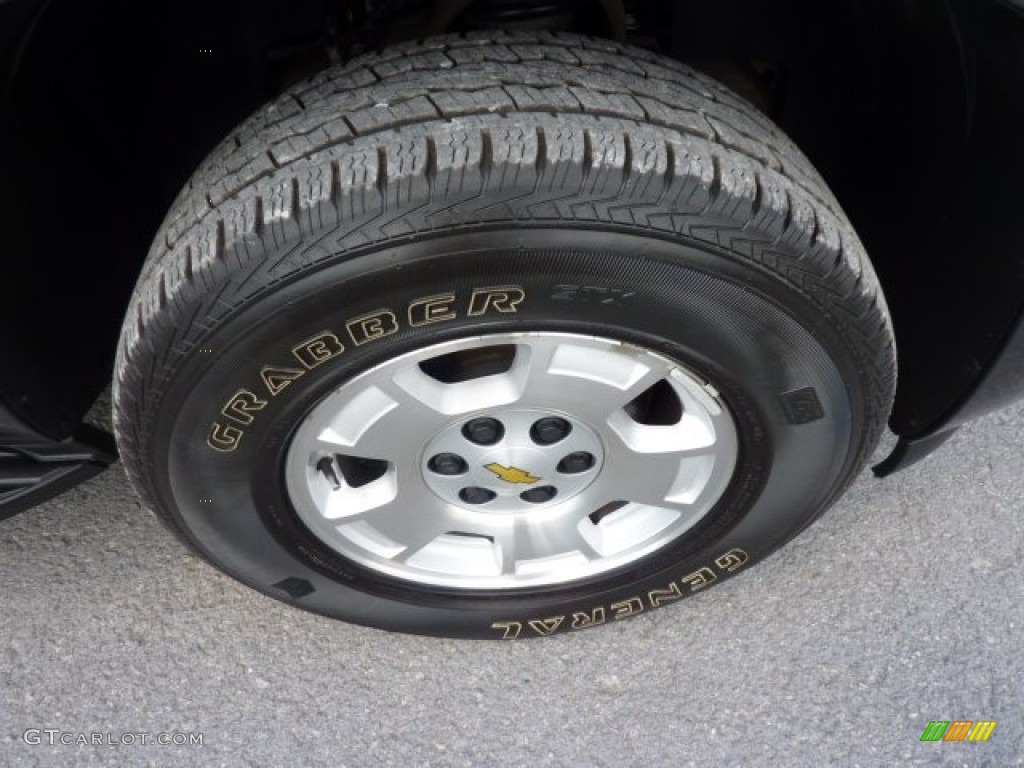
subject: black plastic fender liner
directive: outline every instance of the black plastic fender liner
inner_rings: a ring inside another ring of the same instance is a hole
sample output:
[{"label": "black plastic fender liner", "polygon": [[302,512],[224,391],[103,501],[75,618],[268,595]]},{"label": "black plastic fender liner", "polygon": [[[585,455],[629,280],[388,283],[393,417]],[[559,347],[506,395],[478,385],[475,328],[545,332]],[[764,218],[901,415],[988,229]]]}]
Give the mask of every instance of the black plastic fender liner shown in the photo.
[{"label": "black plastic fender liner", "polygon": [[876,476],[883,477],[917,463],[942,446],[964,424],[1019,401],[1024,394],[1024,313],[994,362],[982,376],[980,382],[970,395],[932,428],[923,433],[903,436],[888,457],[872,469]]},{"label": "black plastic fender liner", "polygon": [[920,462],[943,445],[957,431],[956,427],[930,435],[914,438],[901,437],[895,447],[885,459],[872,467],[872,471],[876,477],[882,478]]}]

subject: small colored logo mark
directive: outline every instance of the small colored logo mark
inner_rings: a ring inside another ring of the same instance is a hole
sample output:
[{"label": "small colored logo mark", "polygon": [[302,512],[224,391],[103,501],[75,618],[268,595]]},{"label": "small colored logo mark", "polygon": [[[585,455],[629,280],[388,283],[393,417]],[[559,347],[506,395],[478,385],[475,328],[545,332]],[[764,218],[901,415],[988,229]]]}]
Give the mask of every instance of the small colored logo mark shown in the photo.
[{"label": "small colored logo mark", "polygon": [[930,721],[919,741],[927,741],[931,742],[940,741],[988,741],[998,721]]},{"label": "small colored logo mark", "polygon": [[498,463],[491,463],[484,467],[506,482],[514,484],[536,484],[541,478],[535,476],[524,470],[514,467],[506,467]]}]

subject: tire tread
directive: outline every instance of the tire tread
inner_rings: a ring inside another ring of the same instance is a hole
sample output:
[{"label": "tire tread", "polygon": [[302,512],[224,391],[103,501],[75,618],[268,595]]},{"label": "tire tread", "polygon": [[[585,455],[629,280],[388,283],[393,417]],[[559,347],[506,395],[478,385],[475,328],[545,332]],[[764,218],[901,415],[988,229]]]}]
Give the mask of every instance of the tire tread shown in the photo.
[{"label": "tire tread", "polygon": [[115,367],[115,427],[130,478],[152,508],[149,442],[161,393],[179,360],[200,344],[206,330],[280,281],[336,252],[480,221],[539,222],[557,220],[620,226],[661,236],[693,238],[732,254],[794,286],[837,322],[860,366],[871,410],[855,465],[862,466],[883,430],[895,389],[895,355],[890,318],[878,282],[860,242],[831,192],[797,147],[767,118],[722,86],[682,64],[614,42],[564,34],[480,32],[403,44],[327,70],[300,84],[246,120],[207,157],[171,206],[147,259],[125,319]]}]

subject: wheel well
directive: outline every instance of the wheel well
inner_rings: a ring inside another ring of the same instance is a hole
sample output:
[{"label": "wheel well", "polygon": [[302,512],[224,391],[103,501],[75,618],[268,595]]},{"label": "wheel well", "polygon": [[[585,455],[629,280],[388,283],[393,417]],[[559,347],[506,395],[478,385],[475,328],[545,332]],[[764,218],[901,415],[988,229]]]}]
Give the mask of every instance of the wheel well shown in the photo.
[{"label": "wheel well", "polygon": [[[619,38],[673,55],[725,82],[771,115],[792,136],[828,180],[871,252],[893,310],[902,354],[919,339],[912,330],[922,307],[908,283],[907,261],[924,257],[910,233],[933,225],[944,188],[934,157],[962,157],[971,119],[971,81],[954,17],[947,5],[920,1],[854,0],[826,4],[811,0],[625,0],[370,0],[268,0],[137,5],[125,2],[98,6],[64,0],[22,0],[37,7],[36,22],[9,53],[0,134],[6,145],[20,147],[0,191],[8,253],[17,257],[18,279],[4,281],[0,318],[7,329],[0,351],[10,363],[0,378],[0,398],[38,428],[55,435],[70,431],[109,379],[122,313],[155,231],[175,195],[204,155],[250,112],[297,79],[366,48],[414,39],[425,31],[468,30],[492,24],[579,31]],[[932,416],[949,404],[950,388],[938,386]],[[920,426],[928,415],[913,414],[905,423]],[[923,189],[908,205],[907,193]]]}]

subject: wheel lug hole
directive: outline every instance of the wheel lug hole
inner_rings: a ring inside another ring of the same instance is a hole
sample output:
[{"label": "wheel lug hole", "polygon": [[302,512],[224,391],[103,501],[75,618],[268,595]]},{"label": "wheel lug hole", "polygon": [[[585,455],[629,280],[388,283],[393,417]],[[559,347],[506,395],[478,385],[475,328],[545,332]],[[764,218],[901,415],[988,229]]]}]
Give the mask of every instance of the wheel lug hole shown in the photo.
[{"label": "wheel lug hole", "polygon": [[428,463],[428,468],[433,472],[440,475],[451,476],[460,475],[468,472],[468,464],[463,458],[453,453],[439,453],[432,457]]},{"label": "wheel lug hole", "polygon": [[581,451],[571,453],[564,457],[557,466],[557,472],[565,474],[577,474],[585,472],[592,468],[595,464],[595,457],[590,452]]},{"label": "wheel lug hole", "polygon": [[571,424],[564,419],[556,417],[546,417],[538,420],[531,426],[530,437],[538,445],[551,445],[565,439],[572,430]]},{"label": "wheel lug hole", "polygon": [[459,490],[459,498],[464,502],[468,504],[479,505],[484,504],[494,499],[497,494],[491,490],[479,487],[467,487]]},{"label": "wheel lug hole", "polygon": [[500,442],[504,436],[505,430],[501,422],[496,419],[488,417],[479,417],[471,420],[463,426],[462,433],[465,438],[474,444],[488,446]]},{"label": "wheel lug hole", "polygon": [[553,486],[540,486],[542,487],[533,488],[520,494],[520,498],[525,502],[538,504],[548,502],[557,495],[557,489]]}]

